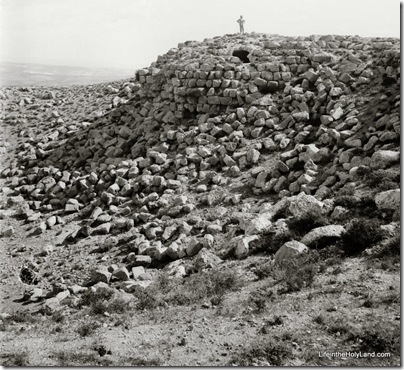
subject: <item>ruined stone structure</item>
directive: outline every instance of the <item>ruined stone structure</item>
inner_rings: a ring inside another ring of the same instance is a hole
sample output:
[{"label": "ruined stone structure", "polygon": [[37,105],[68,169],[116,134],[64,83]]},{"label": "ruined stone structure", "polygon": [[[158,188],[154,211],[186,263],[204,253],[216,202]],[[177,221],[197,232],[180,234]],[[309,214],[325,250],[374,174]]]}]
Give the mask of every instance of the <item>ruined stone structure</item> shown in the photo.
[{"label": "ruined stone structure", "polygon": [[[63,209],[67,212],[79,212],[86,221],[83,227],[70,236],[70,240],[98,233],[117,233],[135,228],[138,236],[132,243],[137,256],[149,256],[153,259],[175,259],[196,254],[203,247],[213,248],[218,234],[229,240],[239,256],[246,256],[251,235],[258,235],[261,227],[270,227],[269,205],[260,212],[267,216],[252,217],[246,207],[239,216],[221,219],[221,206],[242,205],[245,196],[267,196],[268,204],[300,194],[326,202],[328,198],[343,188],[360,185],[362,171],[398,165],[400,132],[400,45],[397,39],[366,38],[338,36],[284,37],[273,35],[249,34],[244,37],[237,35],[228,35],[198,42],[188,41],[162,55],[148,68],[138,70],[134,79],[125,83],[113,101],[113,109],[107,114],[83,125],[80,129],[58,128],[57,141],[49,140],[40,145],[28,146],[19,159],[26,169],[18,190],[33,204],[49,205],[52,210]],[[201,216],[198,207],[212,208],[218,217],[209,221]],[[245,234],[248,240],[236,236],[235,229]],[[242,223],[252,219],[256,220],[242,227]],[[233,225],[234,218],[239,219],[240,225]]]}]

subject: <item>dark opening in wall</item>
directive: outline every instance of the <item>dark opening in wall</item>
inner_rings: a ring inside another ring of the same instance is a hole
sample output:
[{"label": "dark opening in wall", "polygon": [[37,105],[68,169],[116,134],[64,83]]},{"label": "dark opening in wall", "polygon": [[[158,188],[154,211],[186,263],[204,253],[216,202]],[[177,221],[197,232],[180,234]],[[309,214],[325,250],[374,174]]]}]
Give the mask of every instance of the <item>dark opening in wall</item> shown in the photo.
[{"label": "dark opening in wall", "polygon": [[281,80],[279,83],[275,82],[270,82],[266,85],[260,86],[258,86],[259,93],[260,92],[265,95],[270,93],[272,94],[276,92],[284,89],[284,82],[283,84]]},{"label": "dark opening in wall", "polygon": [[190,111],[190,110],[185,108],[183,112],[183,118],[188,119],[195,119],[197,115],[197,112],[195,111]]},{"label": "dark opening in wall", "polygon": [[250,63],[250,61],[248,57],[249,51],[243,50],[234,50],[232,54],[232,56],[236,56],[237,57],[244,63]]},{"label": "dark opening in wall", "polygon": [[268,86],[259,86],[258,88],[259,92],[260,92],[265,95],[271,93],[272,93],[275,91]]}]

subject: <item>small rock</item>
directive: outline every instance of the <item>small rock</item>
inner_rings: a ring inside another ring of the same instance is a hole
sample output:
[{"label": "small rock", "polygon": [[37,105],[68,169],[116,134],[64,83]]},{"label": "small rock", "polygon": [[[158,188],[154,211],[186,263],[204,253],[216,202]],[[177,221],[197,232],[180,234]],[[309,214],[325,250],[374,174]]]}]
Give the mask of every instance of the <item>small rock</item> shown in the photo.
[{"label": "small rock", "polygon": [[44,293],[42,289],[37,287],[32,290],[32,293],[29,298],[29,301],[34,302],[38,301],[44,297]]},{"label": "small rock", "polygon": [[149,266],[152,262],[152,258],[150,256],[146,255],[137,255],[134,262],[136,265],[137,266],[141,266],[145,267]]},{"label": "small rock", "polygon": [[54,246],[49,244],[45,246],[38,255],[41,256],[45,257],[49,255],[53,252],[54,248]]},{"label": "small rock", "polygon": [[129,280],[122,283],[121,287],[125,292],[130,293],[134,292],[138,289],[140,288],[145,289],[153,282],[151,281],[137,281]]},{"label": "small rock", "polygon": [[130,279],[130,274],[126,267],[121,267],[113,271],[112,276],[122,281],[126,281]]},{"label": "small rock", "polygon": [[76,294],[82,293],[88,290],[86,289],[88,288],[80,286],[76,284],[73,285],[68,287],[68,291],[69,290],[71,294],[78,295]]},{"label": "small rock", "polygon": [[132,268],[132,272],[133,278],[134,280],[138,280],[140,275],[145,274],[145,270],[143,266],[137,266]]},{"label": "small rock", "polygon": [[52,216],[48,219],[47,219],[46,223],[48,228],[50,229],[54,226],[56,225],[57,221],[57,220],[56,216]]},{"label": "small rock", "polygon": [[14,235],[15,231],[13,227],[11,226],[9,226],[7,227],[2,230],[1,229],[0,236],[3,237],[10,237]]},{"label": "small rock", "polygon": [[203,245],[199,240],[194,237],[190,237],[186,239],[186,254],[189,256],[193,256],[197,254],[203,247]]},{"label": "small rock", "polygon": [[65,208],[65,212],[75,212],[79,211],[81,206],[77,199],[69,199],[66,203]]},{"label": "small rock", "polygon": [[112,225],[110,222],[106,222],[93,229],[93,233],[96,234],[105,235],[110,233],[110,230]]},{"label": "small rock", "polygon": [[164,267],[163,271],[168,272],[166,273],[170,276],[178,277],[182,277],[186,275],[186,271],[184,265],[183,267],[182,262],[181,260],[177,260],[170,263]]},{"label": "small rock", "polygon": [[106,267],[102,266],[92,271],[91,276],[91,282],[95,283],[102,282],[108,284],[112,275],[108,270]]},{"label": "small rock", "polygon": [[212,268],[216,266],[221,263],[222,263],[222,259],[217,256],[206,248],[204,248],[200,250],[195,259],[194,265],[197,271],[198,270],[199,271],[206,268]]},{"label": "small rock", "polygon": [[234,251],[236,258],[241,259],[245,258],[248,256],[249,252],[249,243],[255,240],[257,240],[260,238],[256,235],[249,235],[251,236],[244,237],[239,241]]}]

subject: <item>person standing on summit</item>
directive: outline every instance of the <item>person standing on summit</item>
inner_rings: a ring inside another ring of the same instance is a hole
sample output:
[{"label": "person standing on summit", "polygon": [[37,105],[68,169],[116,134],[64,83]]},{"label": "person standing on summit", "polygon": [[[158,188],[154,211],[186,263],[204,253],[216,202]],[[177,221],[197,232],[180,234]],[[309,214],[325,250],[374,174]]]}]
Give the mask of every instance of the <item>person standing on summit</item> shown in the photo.
[{"label": "person standing on summit", "polygon": [[242,14],[239,19],[237,21],[239,24],[240,30],[240,34],[243,35],[244,35],[244,27],[245,19],[244,21]]}]

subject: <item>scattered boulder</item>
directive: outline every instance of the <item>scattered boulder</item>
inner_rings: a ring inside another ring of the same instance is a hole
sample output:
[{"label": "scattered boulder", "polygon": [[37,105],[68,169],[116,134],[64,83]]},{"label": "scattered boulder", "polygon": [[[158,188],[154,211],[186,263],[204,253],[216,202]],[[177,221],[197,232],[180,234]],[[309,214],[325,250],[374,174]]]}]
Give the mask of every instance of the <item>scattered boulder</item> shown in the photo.
[{"label": "scattered boulder", "polygon": [[145,289],[153,282],[149,280],[147,281],[139,281],[129,280],[121,283],[120,287],[127,293],[132,293],[136,291],[138,289]]},{"label": "scattered boulder", "polygon": [[218,265],[223,262],[221,258],[217,256],[209,250],[205,248],[204,248],[199,251],[199,252],[196,257],[194,262],[194,266],[197,271],[204,269],[216,267]]},{"label": "scattered boulder", "polygon": [[91,272],[91,282],[95,284],[101,282],[108,284],[110,280],[112,275],[105,266],[100,266],[102,267],[97,268]]},{"label": "scattered boulder", "polygon": [[87,288],[76,284],[69,286],[68,289],[72,295],[76,295],[84,292],[87,291]]},{"label": "scattered boulder", "polygon": [[243,237],[239,240],[235,249],[234,252],[235,257],[239,259],[242,259],[247,257],[249,253],[249,245],[251,242],[259,239],[259,236],[255,235],[251,235],[249,236]]},{"label": "scattered boulder", "polygon": [[392,189],[394,190],[389,190],[378,193],[375,197],[375,202],[378,209],[383,210],[399,210],[400,208],[401,201],[400,196],[401,194],[400,189]]},{"label": "scattered boulder", "polygon": [[288,260],[293,257],[304,252],[308,252],[308,247],[304,244],[295,240],[294,240],[287,242],[281,246],[281,247],[275,254],[275,262],[279,263]]},{"label": "scattered boulder", "polygon": [[68,300],[70,296],[70,292],[67,290],[64,291],[59,293],[54,297],[48,299],[44,301],[43,306],[44,311],[48,314],[51,314],[58,311],[62,310],[64,305],[68,303]]},{"label": "scattered boulder", "polygon": [[245,235],[256,235],[258,234],[263,233],[269,230],[272,224],[270,220],[270,216],[268,214],[264,213],[259,215],[255,218],[251,219],[245,227]]},{"label": "scattered boulder", "polygon": [[345,231],[344,227],[340,225],[329,225],[325,226],[319,227],[312,230],[303,237],[300,241],[302,243],[309,247],[318,247],[322,246],[327,243],[331,243],[341,238],[342,235]]},{"label": "scattered boulder", "polygon": [[183,277],[186,275],[186,271],[185,266],[184,266],[182,261],[180,260],[176,261],[174,261],[166,265],[163,270],[165,272],[170,276],[177,277]]},{"label": "scattered boulder", "polygon": [[145,270],[143,266],[137,266],[132,268],[132,275],[134,280],[138,280],[139,276],[140,276],[145,273]]},{"label": "scattered boulder", "polygon": [[384,169],[394,164],[398,164],[400,161],[400,152],[398,151],[386,150],[380,150],[378,151],[377,151],[372,155],[371,160],[370,166],[375,169]]},{"label": "scattered boulder", "polygon": [[126,267],[121,267],[113,271],[112,276],[119,280],[124,281],[126,281],[130,279],[130,274]]},{"label": "scattered boulder", "polygon": [[302,193],[289,199],[290,204],[289,206],[289,210],[292,215],[293,216],[298,219],[304,219],[312,217],[317,217],[322,214],[324,204],[313,196]]},{"label": "scattered boulder", "polygon": [[33,287],[29,287],[25,289],[23,296],[23,300],[26,301],[32,302],[36,302],[44,298],[45,296],[43,289],[37,287],[31,288]]}]

